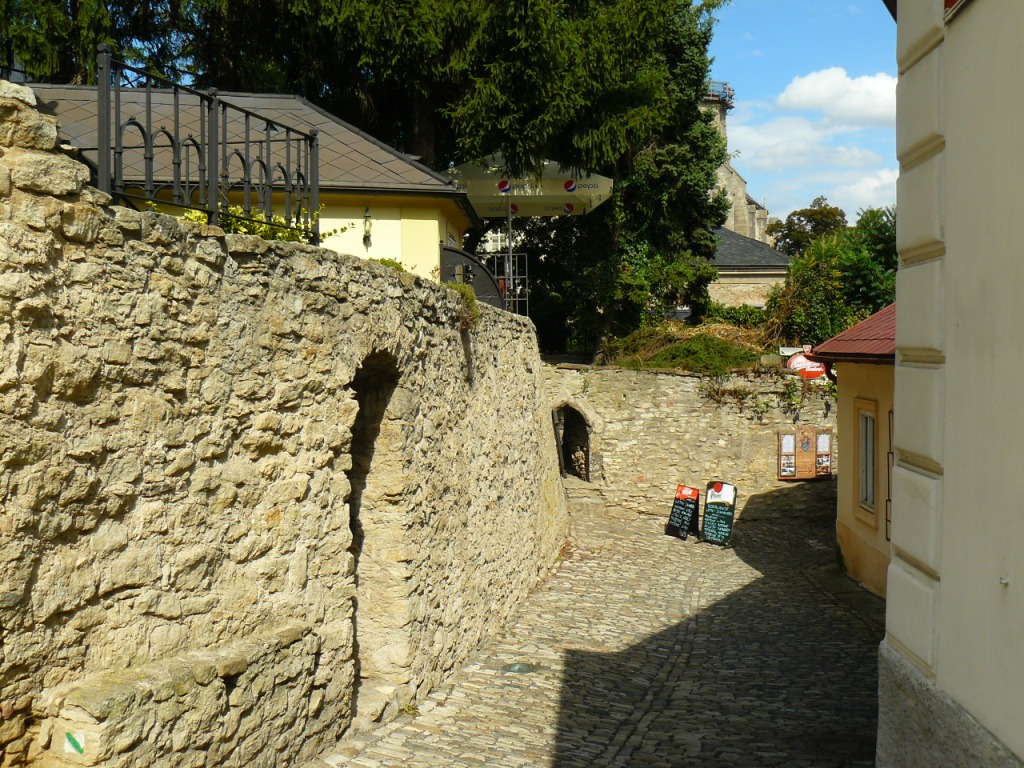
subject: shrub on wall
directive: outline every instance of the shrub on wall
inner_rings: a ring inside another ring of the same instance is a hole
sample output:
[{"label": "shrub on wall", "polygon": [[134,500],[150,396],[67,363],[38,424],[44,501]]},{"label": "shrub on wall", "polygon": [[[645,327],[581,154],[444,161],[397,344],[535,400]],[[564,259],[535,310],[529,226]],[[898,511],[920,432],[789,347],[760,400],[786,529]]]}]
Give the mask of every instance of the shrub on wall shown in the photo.
[{"label": "shrub on wall", "polygon": [[462,298],[462,309],[459,318],[459,326],[460,330],[465,330],[476,326],[479,322],[481,314],[478,302],[473,288],[471,285],[463,283],[445,283],[445,286],[459,294]]}]

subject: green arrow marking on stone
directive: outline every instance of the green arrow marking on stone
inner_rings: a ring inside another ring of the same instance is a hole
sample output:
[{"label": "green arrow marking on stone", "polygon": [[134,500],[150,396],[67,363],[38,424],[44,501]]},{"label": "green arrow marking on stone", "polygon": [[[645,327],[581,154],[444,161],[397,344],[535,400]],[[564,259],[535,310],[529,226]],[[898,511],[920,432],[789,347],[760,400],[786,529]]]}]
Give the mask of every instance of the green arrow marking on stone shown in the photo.
[{"label": "green arrow marking on stone", "polygon": [[80,754],[84,754],[84,749],[82,745],[81,746],[72,733],[68,732],[66,734],[66,738],[68,742],[73,749]]}]

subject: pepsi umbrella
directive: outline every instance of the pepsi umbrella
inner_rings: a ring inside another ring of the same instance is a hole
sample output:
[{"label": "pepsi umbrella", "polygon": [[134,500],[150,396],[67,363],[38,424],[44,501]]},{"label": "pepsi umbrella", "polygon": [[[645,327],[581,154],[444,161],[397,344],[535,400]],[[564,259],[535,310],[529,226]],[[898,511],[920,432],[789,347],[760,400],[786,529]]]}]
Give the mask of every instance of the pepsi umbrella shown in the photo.
[{"label": "pepsi umbrella", "polygon": [[506,173],[501,155],[492,155],[477,163],[466,163],[450,168],[448,176],[460,191],[465,191],[474,210],[483,218],[526,216],[558,216],[587,214],[611,196],[612,180],[607,177],[589,174],[577,175],[562,171],[557,162],[545,160],[537,177],[515,178]]}]

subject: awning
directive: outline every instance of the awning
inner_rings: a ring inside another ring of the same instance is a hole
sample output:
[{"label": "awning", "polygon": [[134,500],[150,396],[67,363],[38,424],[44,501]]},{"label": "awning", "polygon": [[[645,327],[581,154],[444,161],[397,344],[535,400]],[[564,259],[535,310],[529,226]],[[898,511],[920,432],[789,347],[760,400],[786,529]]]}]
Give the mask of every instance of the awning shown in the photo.
[{"label": "awning", "polygon": [[474,210],[483,218],[509,217],[585,215],[611,197],[612,180],[603,176],[587,174],[575,175],[562,171],[557,161],[545,160],[538,177],[512,178],[505,170],[501,155],[491,155],[479,163],[465,163],[451,168],[447,174],[459,191],[465,191]]}]

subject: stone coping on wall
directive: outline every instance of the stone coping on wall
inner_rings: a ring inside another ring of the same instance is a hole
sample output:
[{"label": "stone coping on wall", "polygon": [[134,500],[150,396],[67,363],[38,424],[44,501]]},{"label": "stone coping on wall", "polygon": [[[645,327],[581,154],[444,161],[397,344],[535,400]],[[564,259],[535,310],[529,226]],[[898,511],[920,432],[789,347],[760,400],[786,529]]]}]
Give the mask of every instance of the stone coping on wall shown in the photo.
[{"label": "stone coping on wall", "polygon": [[[209,747],[215,733],[224,731],[233,718],[236,735],[252,728],[239,728],[242,719],[267,715],[255,706],[253,684],[271,685],[265,674],[246,680],[246,673],[269,667],[273,669],[272,685],[286,685],[289,671],[299,674],[303,671],[301,657],[316,654],[321,642],[309,627],[291,623],[215,648],[192,651],[139,666],[93,674],[42,694],[40,707],[47,717],[40,731],[39,744],[47,765],[143,765],[170,752]],[[133,751],[144,739],[146,748],[123,763],[117,757]],[[223,755],[239,745],[223,738],[218,744]]]}]

